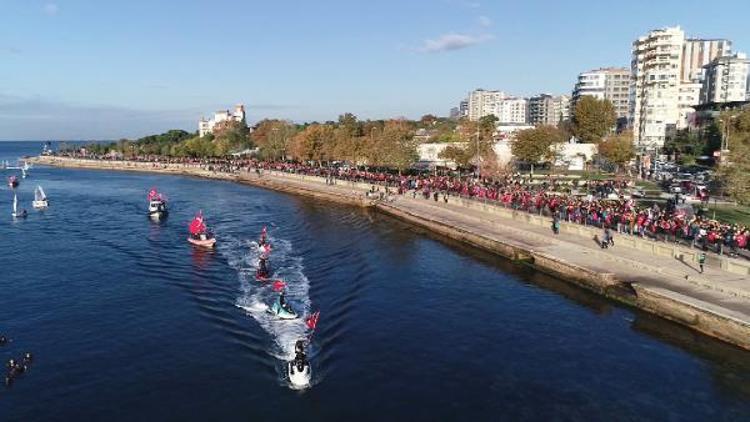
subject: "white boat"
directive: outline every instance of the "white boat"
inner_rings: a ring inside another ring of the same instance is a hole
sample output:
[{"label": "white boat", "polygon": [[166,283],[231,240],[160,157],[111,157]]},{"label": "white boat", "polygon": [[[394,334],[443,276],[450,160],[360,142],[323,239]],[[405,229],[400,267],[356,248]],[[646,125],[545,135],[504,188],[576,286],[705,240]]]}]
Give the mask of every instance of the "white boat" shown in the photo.
[{"label": "white boat", "polygon": [[48,200],[45,193],[42,188],[42,187],[38,185],[35,191],[35,198],[33,202],[33,207],[37,209],[42,209],[48,207]]},{"label": "white boat", "polygon": [[24,179],[27,178],[27,172],[25,167],[22,167],[21,170],[22,174],[22,178]]},{"label": "white boat", "polygon": [[13,205],[12,212],[12,217],[15,218],[25,218],[27,214],[26,210],[25,209],[20,212],[18,212],[18,208],[17,206],[18,202],[16,194],[14,193]]},{"label": "white boat", "polygon": [[156,199],[149,201],[148,212],[149,217],[156,219],[160,219],[167,216],[168,212],[166,201],[162,199]]},{"label": "white boat", "polygon": [[296,389],[303,389],[309,387],[311,379],[311,370],[310,363],[308,362],[304,353],[304,342],[298,340],[295,345],[295,356],[294,360],[287,362],[287,376],[292,387]]}]

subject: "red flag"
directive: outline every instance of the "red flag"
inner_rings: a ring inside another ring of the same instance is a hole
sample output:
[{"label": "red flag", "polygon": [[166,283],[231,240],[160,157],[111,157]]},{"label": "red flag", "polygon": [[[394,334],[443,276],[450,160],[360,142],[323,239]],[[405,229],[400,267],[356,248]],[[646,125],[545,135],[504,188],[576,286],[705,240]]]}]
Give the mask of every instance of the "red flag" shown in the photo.
[{"label": "red flag", "polygon": [[317,311],[307,317],[306,322],[307,327],[312,330],[315,330],[316,327],[319,319],[320,313],[320,311]]},{"label": "red flag", "polygon": [[279,292],[283,291],[286,286],[286,283],[281,280],[277,280],[273,283],[272,287],[274,291]]},{"label": "red flag", "polygon": [[155,187],[152,187],[148,194],[148,199],[149,201],[153,200],[157,197],[158,193]]}]

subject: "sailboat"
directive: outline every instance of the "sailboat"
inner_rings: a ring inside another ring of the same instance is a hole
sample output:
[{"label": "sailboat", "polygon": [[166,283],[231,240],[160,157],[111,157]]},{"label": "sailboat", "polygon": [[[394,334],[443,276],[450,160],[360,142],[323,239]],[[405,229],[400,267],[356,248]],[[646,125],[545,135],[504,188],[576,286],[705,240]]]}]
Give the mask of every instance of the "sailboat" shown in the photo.
[{"label": "sailboat", "polygon": [[48,200],[45,193],[42,188],[42,187],[38,185],[35,191],[35,198],[33,202],[33,207],[37,209],[42,209],[48,207]]},{"label": "sailboat", "polygon": [[28,215],[25,209],[21,210],[21,212],[18,212],[17,204],[18,202],[16,194],[14,193],[12,216],[14,218],[24,218]]}]

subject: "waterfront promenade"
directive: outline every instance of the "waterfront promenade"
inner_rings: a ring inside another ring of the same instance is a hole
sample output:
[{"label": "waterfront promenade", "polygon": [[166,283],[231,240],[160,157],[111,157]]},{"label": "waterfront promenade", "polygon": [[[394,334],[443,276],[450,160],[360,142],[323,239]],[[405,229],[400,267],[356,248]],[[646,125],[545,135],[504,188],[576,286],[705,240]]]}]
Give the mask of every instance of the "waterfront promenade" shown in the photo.
[{"label": "waterfront promenade", "polygon": [[594,230],[580,230],[564,222],[560,235],[554,235],[542,216],[514,215],[512,211],[453,197],[447,202],[413,198],[409,195],[387,195],[380,186],[373,195],[369,184],[348,182],[327,183],[325,178],[267,171],[228,173],[213,172],[196,167],[147,163],[109,162],[51,157],[40,157],[33,160],[39,164],[104,169],[159,172],[231,180],[281,191],[363,206],[368,206],[436,233],[528,264],[580,286],[663,317],[746,349],[750,349],[750,277],[744,271],[743,263],[716,259],[710,260],[703,275],[699,273],[697,264],[689,252],[680,252],[675,246],[669,254],[662,253],[664,248],[645,248],[648,244],[628,244],[629,239],[616,236],[614,248],[601,250],[592,235]]}]

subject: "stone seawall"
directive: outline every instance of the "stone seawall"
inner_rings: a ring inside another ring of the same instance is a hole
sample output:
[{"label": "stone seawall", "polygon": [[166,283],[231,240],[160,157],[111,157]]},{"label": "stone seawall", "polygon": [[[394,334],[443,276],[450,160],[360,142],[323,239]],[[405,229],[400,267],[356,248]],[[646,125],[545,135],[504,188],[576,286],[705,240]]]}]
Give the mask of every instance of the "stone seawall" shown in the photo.
[{"label": "stone seawall", "polygon": [[[440,235],[526,264],[588,290],[657,315],[750,351],[750,300],[750,291],[725,285],[710,287],[711,280],[689,281],[676,276],[674,269],[660,268],[647,259],[637,260],[637,254],[659,259],[682,259],[689,263],[695,258],[686,250],[668,245],[655,245],[644,240],[619,237],[619,242],[629,250],[630,259],[607,256],[607,263],[597,257],[602,253],[573,243],[558,242],[557,249],[550,247],[544,237],[532,231],[549,225],[549,218],[508,209],[489,203],[453,198],[451,206],[459,210],[453,217],[463,224],[447,220],[447,214],[440,214],[428,206],[432,201],[417,201],[404,198],[394,201],[369,199],[370,184],[338,181],[334,185],[327,184],[324,178],[269,171],[233,174],[212,172],[200,168],[175,165],[116,161],[112,162],[51,157],[38,157],[30,161],[40,165],[93,169],[134,171],[193,176],[234,181],[273,190],[352,205],[373,207],[381,212]],[[561,231],[574,239],[590,239],[598,232],[592,228],[573,224],[563,224]],[[734,274],[743,274],[743,263],[721,263],[722,276],[729,273],[731,264],[736,266]],[[498,232],[498,218],[510,221],[514,226]],[[565,253],[577,247],[581,247],[581,253]],[[727,300],[736,301],[731,306],[725,304]],[[578,256],[588,256],[588,260]]]}]

